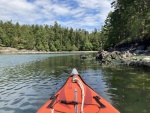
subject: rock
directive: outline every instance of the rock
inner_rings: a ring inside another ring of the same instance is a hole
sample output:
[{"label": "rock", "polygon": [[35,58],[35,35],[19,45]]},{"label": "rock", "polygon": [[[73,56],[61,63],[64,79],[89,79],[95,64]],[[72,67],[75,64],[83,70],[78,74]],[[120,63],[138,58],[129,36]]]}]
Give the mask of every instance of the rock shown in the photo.
[{"label": "rock", "polygon": [[148,46],[147,49],[148,50],[150,51],[150,46]]},{"label": "rock", "polygon": [[103,51],[100,51],[96,58],[97,60],[101,60],[106,58],[109,53],[110,52],[106,51],[102,50]]},{"label": "rock", "polygon": [[144,57],[143,60],[143,61],[150,62],[150,56],[146,56],[148,57]]},{"label": "rock", "polygon": [[87,59],[87,56],[85,55],[80,55],[80,59]]},{"label": "rock", "polygon": [[128,51],[126,51],[121,54],[121,55],[123,59],[129,58],[133,56],[133,54]]},{"label": "rock", "polygon": [[132,57],[133,56],[132,53],[131,54],[128,50],[126,53],[126,57]]},{"label": "rock", "polygon": [[7,47],[1,47],[0,49],[0,53],[14,53],[19,51],[15,48]]},{"label": "rock", "polygon": [[83,60],[93,60],[95,58],[93,56],[89,55],[80,55],[80,59]]},{"label": "rock", "polygon": [[148,49],[146,51],[145,49],[145,54],[150,55],[150,46],[146,48]]},{"label": "rock", "polygon": [[114,51],[110,53],[111,59],[116,59],[120,58],[121,53],[118,51]]},{"label": "rock", "polygon": [[102,64],[108,65],[106,64],[113,65],[122,63],[125,58],[126,60],[126,58],[131,56],[131,53],[129,51],[121,53],[122,52],[116,51],[110,52],[106,51],[103,51],[99,52],[99,53],[96,58],[96,59],[100,61],[101,65]]},{"label": "rock", "polygon": [[144,54],[146,52],[143,50],[137,50],[133,53],[138,54]]},{"label": "rock", "polygon": [[97,56],[97,60],[99,60],[100,64],[107,66],[118,65],[134,66],[139,67],[150,67],[150,56],[134,56],[134,54],[133,54],[128,51],[121,52],[117,51],[110,52],[106,51],[101,51]]},{"label": "rock", "polygon": [[150,67],[150,62],[145,61],[141,60],[137,60],[139,61],[130,61],[129,66],[142,67]]},{"label": "rock", "polygon": [[144,50],[145,46],[143,45],[141,45],[137,47],[137,50]]}]

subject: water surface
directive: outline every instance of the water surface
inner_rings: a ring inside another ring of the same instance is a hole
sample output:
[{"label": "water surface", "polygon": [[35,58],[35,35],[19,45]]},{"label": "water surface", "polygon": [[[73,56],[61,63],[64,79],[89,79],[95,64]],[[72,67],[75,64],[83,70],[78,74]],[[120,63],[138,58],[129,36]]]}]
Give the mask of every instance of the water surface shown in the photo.
[{"label": "water surface", "polygon": [[121,113],[150,113],[150,73],[149,69],[145,70],[146,69],[128,68],[122,67],[108,68],[99,66],[98,62],[92,61],[86,61],[80,60],[79,55],[67,54],[16,54],[6,55],[2,54],[4,55],[0,55],[0,113],[34,113],[62,86],[71,72],[72,68],[76,67],[83,78],[87,84],[91,86],[96,92],[102,96],[114,106],[119,109]]}]

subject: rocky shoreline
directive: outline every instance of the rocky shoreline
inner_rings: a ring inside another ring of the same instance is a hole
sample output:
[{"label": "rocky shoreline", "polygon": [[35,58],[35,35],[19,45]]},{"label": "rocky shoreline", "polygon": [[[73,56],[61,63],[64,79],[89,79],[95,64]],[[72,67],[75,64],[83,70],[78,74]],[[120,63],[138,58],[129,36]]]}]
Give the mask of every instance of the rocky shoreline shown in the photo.
[{"label": "rocky shoreline", "polygon": [[106,51],[102,50],[104,51],[100,51],[97,56],[96,58],[97,62],[98,60],[100,64],[104,66],[111,66],[115,65],[113,66],[119,65],[128,66],[143,67],[150,67],[150,56],[146,54],[138,54],[132,53],[129,51],[111,51],[113,52]]},{"label": "rocky shoreline", "polygon": [[43,54],[41,53],[46,54],[55,54],[56,53],[57,54],[58,53],[66,54],[69,53],[67,54],[72,53],[96,53],[99,51],[44,51],[30,50],[23,49],[19,50],[15,48],[7,47],[0,47],[0,54]]},{"label": "rocky shoreline", "polygon": [[0,49],[0,53],[3,54],[25,54],[23,53],[27,54],[25,53],[32,53],[30,54],[34,53],[32,54],[43,53],[49,53],[51,52],[43,51],[29,50],[23,49],[19,50],[15,48],[7,47],[1,47]]},{"label": "rocky shoreline", "polygon": [[130,41],[130,42],[127,41],[121,44],[116,46],[113,48],[108,48],[110,49],[100,51],[97,56],[96,59],[97,60],[101,63],[100,64],[108,66],[111,65],[123,65],[128,66],[145,67],[150,67],[150,38],[148,37],[144,37],[143,39],[139,40]]},{"label": "rocky shoreline", "polygon": [[[137,50],[136,48],[134,52],[133,49],[132,49],[125,51],[112,50],[106,51],[103,50],[97,53],[96,59],[101,65],[106,66],[114,66],[119,65],[128,66],[145,67],[150,67],[150,47],[146,50],[139,50],[140,46]],[[0,50],[0,54],[39,54],[43,53],[44,54],[49,53],[47,54],[54,53],[89,53],[98,52],[96,51],[62,51],[50,52],[44,51],[28,50],[19,50],[15,48],[5,47],[1,47]],[[86,60],[93,59],[95,58],[90,56],[84,55],[80,55],[80,58]]]}]

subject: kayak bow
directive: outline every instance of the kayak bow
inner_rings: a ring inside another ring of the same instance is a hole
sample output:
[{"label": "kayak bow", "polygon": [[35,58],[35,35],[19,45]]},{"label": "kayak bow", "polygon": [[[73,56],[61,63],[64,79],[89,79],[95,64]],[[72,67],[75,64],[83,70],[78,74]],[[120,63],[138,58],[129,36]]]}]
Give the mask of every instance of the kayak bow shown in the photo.
[{"label": "kayak bow", "polygon": [[78,73],[76,69],[73,69],[71,75],[72,76],[69,76],[66,82],[57,92],[54,96],[49,99],[37,112],[38,113],[118,113],[120,112],[116,109],[99,95],[90,87],[85,83]]}]

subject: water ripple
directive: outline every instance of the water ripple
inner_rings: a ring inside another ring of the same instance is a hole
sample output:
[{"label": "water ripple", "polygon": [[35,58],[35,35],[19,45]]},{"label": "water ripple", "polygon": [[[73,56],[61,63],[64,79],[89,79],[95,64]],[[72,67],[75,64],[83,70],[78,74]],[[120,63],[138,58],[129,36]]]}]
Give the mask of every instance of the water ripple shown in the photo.
[{"label": "water ripple", "polygon": [[[144,109],[148,108],[150,97],[150,92],[146,90],[149,88],[149,74],[145,75],[141,72],[143,76],[138,75],[139,72],[133,76],[133,73],[129,78],[129,74],[122,75],[122,71],[120,76],[117,70],[117,74],[111,70],[106,70],[108,71],[102,70],[99,66],[91,67],[92,64],[87,62],[83,64],[78,58],[78,56],[68,56],[62,55],[60,58],[59,55],[54,55],[58,57],[51,57],[52,55],[41,55],[34,54],[36,55],[14,55],[10,60],[11,55],[5,55],[0,57],[0,62],[3,61],[0,65],[0,113],[34,113],[52,96],[53,96],[56,91],[64,84],[68,77],[71,71],[72,67],[78,67],[80,74],[86,83],[90,86],[99,94],[114,105],[118,106],[122,109],[126,108],[125,107],[124,103],[132,106],[131,99],[133,104],[134,100],[140,99],[147,104],[142,105],[139,103]],[[141,99],[141,95],[145,95],[146,99]],[[134,96],[132,91],[133,91],[138,92]],[[134,112],[123,112],[126,113],[136,113]],[[2,57],[6,57],[3,60]],[[137,79],[136,76],[140,76]],[[131,98],[125,98],[125,96]],[[9,59],[8,61],[5,60]],[[125,79],[130,78],[132,79]],[[149,112],[144,112],[147,113]]]}]

